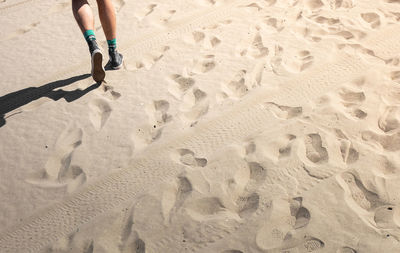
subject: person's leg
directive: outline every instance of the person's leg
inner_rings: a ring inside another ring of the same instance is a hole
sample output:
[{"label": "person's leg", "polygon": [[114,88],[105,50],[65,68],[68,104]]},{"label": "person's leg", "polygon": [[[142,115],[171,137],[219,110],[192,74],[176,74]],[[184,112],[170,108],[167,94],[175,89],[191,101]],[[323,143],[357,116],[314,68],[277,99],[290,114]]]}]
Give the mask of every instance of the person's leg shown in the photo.
[{"label": "person's leg", "polygon": [[75,19],[77,21],[78,25],[82,32],[83,33],[84,33],[88,30],[93,30],[94,28],[94,19],[92,10],[87,1],[88,0],[72,0],[72,8]]},{"label": "person's leg", "polygon": [[116,21],[115,10],[111,0],[97,0],[99,15],[102,26],[104,32],[107,40],[111,40],[116,39]]},{"label": "person's leg", "polygon": [[105,77],[105,73],[104,69],[102,65],[102,59],[103,59],[101,51],[97,44],[95,34],[93,30],[94,26],[94,19],[92,10],[87,1],[88,0],[72,0],[72,10],[75,18],[88,44],[89,49],[91,56],[92,64],[92,68],[91,72],[93,79],[97,82],[103,81]]},{"label": "person's leg", "polygon": [[103,28],[103,30],[107,40],[109,51],[110,60],[109,64],[111,68],[115,69],[119,69],[122,65],[123,58],[121,54],[117,52],[116,48],[117,48],[116,36],[117,30],[115,10],[111,0],[97,0],[98,7],[100,20]]}]

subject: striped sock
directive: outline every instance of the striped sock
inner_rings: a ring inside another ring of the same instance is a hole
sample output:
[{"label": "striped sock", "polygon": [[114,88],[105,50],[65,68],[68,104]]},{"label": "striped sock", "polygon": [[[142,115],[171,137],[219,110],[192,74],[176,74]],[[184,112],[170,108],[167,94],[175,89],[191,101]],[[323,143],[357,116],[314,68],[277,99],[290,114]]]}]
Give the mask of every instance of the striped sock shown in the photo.
[{"label": "striped sock", "polygon": [[97,40],[96,39],[95,34],[93,30],[86,30],[84,33],[85,40],[89,43],[91,41]]},{"label": "striped sock", "polygon": [[116,40],[116,38],[115,38],[111,40],[107,40],[107,44],[108,44],[109,51],[115,51],[117,47]]}]

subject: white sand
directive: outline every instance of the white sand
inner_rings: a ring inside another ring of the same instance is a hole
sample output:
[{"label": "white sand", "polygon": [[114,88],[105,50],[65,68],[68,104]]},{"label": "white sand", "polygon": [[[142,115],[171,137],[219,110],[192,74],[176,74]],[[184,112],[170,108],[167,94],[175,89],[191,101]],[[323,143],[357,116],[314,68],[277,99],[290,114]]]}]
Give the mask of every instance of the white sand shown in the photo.
[{"label": "white sand", "polygon": [[[69,0],[0,0],[0,112],[6,114],[0,122],[0,252],[159,253],[201,252],[208,253],[301,252],[400,252],[400,24],[400,0],[240,0],[114,1],[117,9],[119,50],[125,55],[125,67],[119,71],[108,71],[105,82],[98,88],[88,74],[90,61],[87,47],[71,13]],[[95,10],[98,41],[106,52],[106,42]]]}]

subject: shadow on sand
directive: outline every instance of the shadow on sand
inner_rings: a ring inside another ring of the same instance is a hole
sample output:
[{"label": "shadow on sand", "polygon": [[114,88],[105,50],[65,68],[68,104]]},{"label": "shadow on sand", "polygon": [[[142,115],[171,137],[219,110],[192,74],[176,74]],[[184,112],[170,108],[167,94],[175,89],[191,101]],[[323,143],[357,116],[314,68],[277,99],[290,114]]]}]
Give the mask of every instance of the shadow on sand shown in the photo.
[{"label": "shadow on sand", "polygon": [[56,89],[58,88],[66,86],[78,81],[83,80],[91,76],[90,74],[82,74],[84,75],[75,76],[67,79],[61,80],[56,81],[48,83],[40,87],[31,87],[14,92],[8,94],[0,97],[0,127],[6,125],[5,114],[12,111],[33,101],[43,97],[48,97],[55,101],[64,98],[67,102],[71,102],[78,99],[86,94],[91,91],[99,87],[101,83],[97,83],[90,86],[84,90],[78,89],[71,91],[65,91],[61,89]]}]

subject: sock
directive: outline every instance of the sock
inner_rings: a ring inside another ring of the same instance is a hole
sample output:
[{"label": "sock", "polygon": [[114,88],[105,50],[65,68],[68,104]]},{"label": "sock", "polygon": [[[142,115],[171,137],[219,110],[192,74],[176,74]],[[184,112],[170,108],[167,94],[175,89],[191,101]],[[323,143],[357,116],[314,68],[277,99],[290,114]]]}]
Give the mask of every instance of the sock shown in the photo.
[{"label": "sock", "polygon": [[115,38],[111,40],[107,40],[107,44],[108,44],[109,51],[115,51],[117,46],[116,42],[116,38]]},{"label": "sock", "polygon": [[85,40],[89,43],[91,41],[97,40],[96,39],[95,34],[93,30],[86,30],[84,33]]}]

